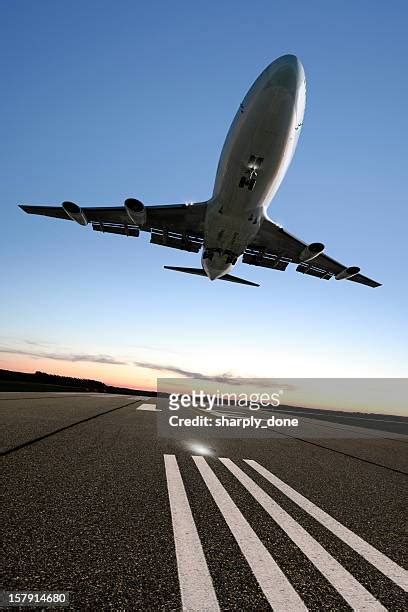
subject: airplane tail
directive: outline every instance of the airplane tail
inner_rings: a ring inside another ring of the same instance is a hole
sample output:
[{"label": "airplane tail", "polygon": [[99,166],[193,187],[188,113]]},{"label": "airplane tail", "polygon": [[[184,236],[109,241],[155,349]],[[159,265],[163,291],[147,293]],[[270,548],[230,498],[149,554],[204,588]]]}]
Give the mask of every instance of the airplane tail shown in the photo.
[{"label": "airplane tail", "polygon": [[[164,266],[165,269],[186,273],[201,276],[207,277],[205,271],[201,268],[180,267],[176,266]],[[222,280],[242,284],[246,285],[259,287],[260,285],[256,283],[228,274],[227,274],[216,280]]]}]

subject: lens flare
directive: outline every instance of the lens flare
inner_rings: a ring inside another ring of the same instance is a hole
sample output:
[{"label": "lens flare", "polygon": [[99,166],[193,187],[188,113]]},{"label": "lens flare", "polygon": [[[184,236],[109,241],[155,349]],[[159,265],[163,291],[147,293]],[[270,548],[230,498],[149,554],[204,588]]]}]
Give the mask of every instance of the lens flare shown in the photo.
[{"label": "lens flare", "polygon": [[197,455],[211,456],[215,454],[216,454],[216,449],[209,447],[206,446],[201,443],[197,443],[193,442],[188,444],[188,447],[191,452]]}]

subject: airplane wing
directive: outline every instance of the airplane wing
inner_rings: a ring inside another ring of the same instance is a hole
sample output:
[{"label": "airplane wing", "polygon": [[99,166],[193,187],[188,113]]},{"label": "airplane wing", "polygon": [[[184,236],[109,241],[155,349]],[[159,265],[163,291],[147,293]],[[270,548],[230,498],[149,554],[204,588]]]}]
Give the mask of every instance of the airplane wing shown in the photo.
[{"label": "airplane wing", "polygon": [[[359,273],[359,268],[355,267],[349,268],[326,255],[322,252],[311,259],[305,261],[302,257],[309,245],[291,234],[269,219],[265,219],[256,237],[246,250],[243,257],[243,263],[284,271],[291,262],[297,264],[296,271],[326,280],[336,276],[360,283],[374,288],[382,285],[381,284]],[[316,250],[319,250],[319,246],[316,242]]]},{"label": "airplane wing", "polygon": [[[133,222],[129,216],[125,206],[111,207],[74,207],[78,210],[77,215],[81,215],[78,222],[83,225],[91,223],[94,230],[107,233],[119,234],[134,237],[139,236],[139,230],[151,232],[151,243],[195,252],[199,251],[202,245],[204,229],[203,229],[206,206],[206,201],[202,203],[148,206],[144,207],[145,215],[143,221],[137,224]],[[19,205],[27,213],[67,220],[73,220],[62,206],[41,206]]]}]

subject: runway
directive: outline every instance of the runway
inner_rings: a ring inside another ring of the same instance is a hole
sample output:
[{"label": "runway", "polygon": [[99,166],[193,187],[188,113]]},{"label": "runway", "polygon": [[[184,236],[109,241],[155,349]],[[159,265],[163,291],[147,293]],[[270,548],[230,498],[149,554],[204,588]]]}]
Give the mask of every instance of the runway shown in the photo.
[{"label": "runway", "polygon": [[406,610],[408,582],[408,528],[406,514],[408,495],[408,435],[393,424],[351,423],[305,416],[302,431],[268,438],[216,438],[203,435],[190,441],[163,439],[157,436],[156,422],[160,415],[154,399],[146,397],[90,394],[32,393],[0,393],[2,467],[6,493],[2,504],[6,567],[3,590],[69,590],[72,610],[204,610]]}]

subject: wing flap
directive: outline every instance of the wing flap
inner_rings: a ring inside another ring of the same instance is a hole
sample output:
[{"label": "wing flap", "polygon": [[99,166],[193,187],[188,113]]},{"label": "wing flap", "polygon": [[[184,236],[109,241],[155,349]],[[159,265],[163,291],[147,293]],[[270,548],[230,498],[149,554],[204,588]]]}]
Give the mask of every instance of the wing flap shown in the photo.
[{"label": "wing flap", "polygon": [[104,233],[110,233],[120,235],[125,235],[129,237],[138,237],[140,232],[137,226],[123,225],[107,224],[99,223],[92,223],[92,227],[94,231],[98,231]]},{"label": "wing flap", "polygon": [[154,229],[151,232],[150,243],[177,249],[198,253],[202,246],[202,239],[195,236],[170,232],[165,232]]},{"label": "wing flap", "polygon": [[312,265],[304,264],[300,264],[296,267],[296,271],[322,279],[329,280],[332,276],[332,274],[323,269],[321,269]]},{"label": "wing flap", "polygon": [[243,256],[242,262],[251,265],[273,269],[281,271],[285,271],[287,267],[291,260],[287,258],[281,257],[270,253],[262,252],[258,252],[247,248]]}]

